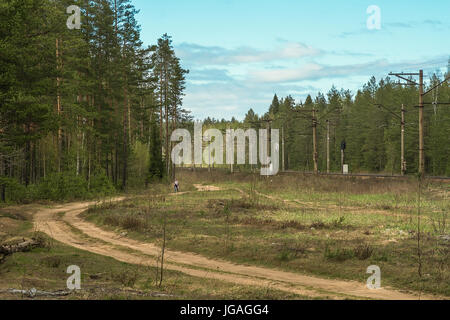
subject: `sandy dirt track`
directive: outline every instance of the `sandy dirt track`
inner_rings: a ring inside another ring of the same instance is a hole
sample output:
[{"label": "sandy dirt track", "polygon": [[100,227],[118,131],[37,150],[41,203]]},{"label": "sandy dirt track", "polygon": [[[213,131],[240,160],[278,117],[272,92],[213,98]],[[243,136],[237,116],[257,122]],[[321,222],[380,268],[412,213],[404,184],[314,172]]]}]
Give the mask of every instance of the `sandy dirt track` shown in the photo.
[{"label": "sandy dirt track", "polygon": [[[401,292],[387,288],[372,290],[367,289],[364,283],[349,281],[326,279],[261,267],[235,264],[227,261],[212,259],[193,253],[170,250],[166,249],[165,258],[165,268],[181,272],[196,277],[214,279],[241,285],[248,285],[276,289],[315,298],[334,299],[354,298],[359,299],[399,299],[403,300],[432,299],[437,297]],[[156,260],[160,253],[160,248],[150,243],[142,242],[124,237],[114,232],[104,230],[80,218],[79,214],[88,208],[94,202],[80,202],[39,210],[34,216],[35,229],[44,232],[57,241],[76,248],[98,254],[111,257],[117,260],[128,263],[155,266]],[[218,189],[204,186],[197,189],[200,191],[214,191]],[[62,217],[57,215],[58,212],[66,212]],[[74,227],[83,233],[74,232]],[[125,198],[117,198],[113,201],[119,201]]]}]

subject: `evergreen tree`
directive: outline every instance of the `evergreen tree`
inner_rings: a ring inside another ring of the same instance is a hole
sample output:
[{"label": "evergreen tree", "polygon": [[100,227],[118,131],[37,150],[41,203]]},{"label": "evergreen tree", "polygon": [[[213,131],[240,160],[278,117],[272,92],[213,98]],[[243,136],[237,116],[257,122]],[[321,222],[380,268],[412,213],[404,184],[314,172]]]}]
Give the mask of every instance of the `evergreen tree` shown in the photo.
[{"label": "evergreen tree", "polygon": [[157,122],[156,116],[154,116],[151,123],[150,142],[150,152],[149,171],[148,182],[152,182],[156,180],[161,180],[165,174],[163,158],[162,157],[161,139],[158,131]]}]

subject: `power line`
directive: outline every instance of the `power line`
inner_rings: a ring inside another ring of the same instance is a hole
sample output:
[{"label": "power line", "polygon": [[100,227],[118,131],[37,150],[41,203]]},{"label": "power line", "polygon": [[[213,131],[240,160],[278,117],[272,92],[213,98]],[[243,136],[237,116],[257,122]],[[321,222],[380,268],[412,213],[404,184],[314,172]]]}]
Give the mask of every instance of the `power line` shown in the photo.
[{"label": "power line", "polygon": [[[450,80],[450,75],[442,81],[435,85],[430,89],[424,93],[424,80],[423,68],[417,73],[389,73],[389,75],[395,76],[402,80],[406,81],[406,83],[398,83],[405,85],[419,85],[419,148],[419,174],[423,177],[425,173],[425,158],[424,135],[424,107],[426,103],[424,101],[424,96],[431,92],[440,86],[447,81]],[[415,82],[410,78],[406,78],[406,76],[412,77],[419,76],[419,83]],[[441,102],[434,101],[434,105],[440,104]]]}]

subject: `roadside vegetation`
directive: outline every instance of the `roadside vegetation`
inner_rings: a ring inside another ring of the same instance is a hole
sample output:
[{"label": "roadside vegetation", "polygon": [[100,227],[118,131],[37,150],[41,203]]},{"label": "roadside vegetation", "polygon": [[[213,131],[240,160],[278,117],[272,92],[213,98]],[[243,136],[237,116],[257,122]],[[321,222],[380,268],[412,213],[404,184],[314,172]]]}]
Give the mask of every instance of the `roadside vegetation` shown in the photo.
[{"label": "roadside vegetation", "polygon": [[[381,267],[383,286],[390,286],[402,290],[412,290],[450,296],[449,243],[448,213],[450,208],[448,183],[430,182],[422,187],[421,207],[420,274],[417,240],[418,205],[417,182],[413,180],[370,179],[364,180],[338,177],[284,176],[265,178],[243,174],[235,174],[231,180],[229,174],[218,171],[211,174],[184,171],[178,174],[181,184],[189,192],[174,196],[157,196],[153,193],[118,203],[101,205],[93,207],[83,214],[84,218],[105,228],[125,233],[130,237],[158,244],[162,236],[162,218],[167,217],[167,248],[198,253],[213,258],[220,258],[244,264],[257,265],[332,278],[355,280],[365,283],[367,267],[374,264]],[[199,192],[189,191],[197,181],[221,187],[219,191]]]},{"label": "roadside vegetation", "polygon": [[[0,299],[30,299],[29,293],[33,288],[53,294],[64,294],[57,299],[99,299],[103,300],[116,299],[224,299],[309,299],[306,297],[279,291],[269,287],[249,287],[230,284],[222,281],[192,277],[179,272],[167,270],[164,273],[164,281],[160,287],[156,280],[157,270],[155,266],[132,265],[120,262],[111,258],[98,255],[70,247],[53,240],[42,233],[36,233],[33,229],[31,220],[36,207],[22,206],[0,210],[0,245],[18,243],[26,239],[40,239],[39,246],[28,251],[15,253],[7,257],[0,256]],[[68,293],[66,282],[70,274],[66,274],[67,268],[72,265],[80,266],[82,283],[81,290]],[[27,293],[10,293],[11,289],[23,290]],[[38,299],[56,299],[51,296],[39,296]],[[64,213],[57,215],[62,218]]]}]

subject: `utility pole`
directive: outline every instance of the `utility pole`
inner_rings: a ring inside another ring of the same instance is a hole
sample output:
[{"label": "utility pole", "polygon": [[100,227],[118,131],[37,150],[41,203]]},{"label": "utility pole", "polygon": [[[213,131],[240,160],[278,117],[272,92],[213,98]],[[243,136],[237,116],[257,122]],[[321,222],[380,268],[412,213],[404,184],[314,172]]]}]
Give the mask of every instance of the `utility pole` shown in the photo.
[{"label": "utility pole", "polygon": [[[209,144],[208,157],[208,171],[210,174],[211,170],[211,153],[210,146]],[[209,142],[212,142],[208,139],[210,139],[209,135],[208,134],[207,138]]]},{"label": "utility pole", "polygon": [[317,110],[313,108],[312,110],[308,109],[294,110],[299,113],[304,112],[312,112],[312,118],[304,116],[303,119],[312,120],[312,124],[313,134],[312,132],[313,138],[313,158],[314,170],[314,174],[318,174],[318,161],[317,140],[317,131],[318,119],[316,118],[316,114]]},{"label": "utility pole", "polygon": [[325,121],[327,122],[327,172],[329,175],[330,171],[330,122],[329,120]]},{"label": "utility pole", "polygon": [[[258,124],[258,127],[262,122],[266,122],[267,123],[267,127],[266,127],[268,131],[267,140],[267,156],[269,157],[272,155],[268,153],[271,153],[271,125],[274,120],[272,119],[262,119],[258,121],[251,121],[248,123],[257,124]],[[253,164],[252,167],[252,173],[253,171]],[[261,147],[261,145],[258,146]]]},{"label": "utility pole", "polygon": [[284,124],[282,127],[282,171],[285,172],[285,141],[284,128]]},{"label": "utility pole", "polygon": [[316,111],[314,108],[312,111],[313,131],[313,155],[314,169],[314,173],[317,174],[318,174],[318,161],[317,142],[317,126]]},{"label": "utility pole", "polygon": [[424,120],[423,116],[424,106],[424,102],[423,98],[424,98],[423,75],[423,70],[420,70],[419,73],[419,174],[422,178],[423,177],[425,172],[424,153]]},{"label": "utility pole", "polygon": [[[191,152],[192,169],[192,171],[196,172],[194,171],[196,171],[195,168],[196,170],[195,159],[195,152]],[[194,150],[194,144],[192,141],[191,146],[191,150]]]},{"label": "utility pole", "polygon": [[270,157],[271,155],[271,126],[273,120],[271,119],[263,119],[260,121],[268,123],[267,124],[267,128],[268,132],[267,139],[267,156]]},{"label": "utility pole", "polygon": [[405,147],[404,142],[405,142],[404,138],[405,132],[405,111],[404,104],[402,104],[401,113],[401,174],[403,177],[406,173],[406,169],[405,152]]},{"label": "utility pole", "polygon": [[[60,124],[58,124],[57,142],[58,160],[58,172],[61,172],[61,168],[62,148],[62,130],[60,126]],[[58,116],[61,116],[61,110],[62,112],[61,104],[61,100],[60,89],[61,79],[58,74],[56,80],[57,84],[56,88],[57,96],[57,112]],[[60,41],[57,37],[56,39],[56,56],[57,70],[60,71],[62,67],[61,68],[62,64],[60,54],[61,56],[60,49]]]},{"label": "utility pole", "polygon": [[268,156],[270,156],[269,154],[271,151],[271,121],[267,121],[268,131],[268,141],[267,152]]},{"label": "utility pole", "polygon": [[[268,140],[267,153],[268,157],[272,156],[271,151],[271,122],[272,122],[270,119],[268,122],[267,120],[268,130]],[[271,164],[267,165],[269,166],[269,171],[270,169]],[[267,176],[266,177],[267,179]]]},{"label": "utility pole", "polygon": [[[201,149],[209,151],[208,152],[208,161],[207,159],[208,171],[210,174],[211,170],[211,154],[210,145],[211,143],[210,139],[211,139],[209,135],[205,135],[204,138],[202,145],[204,147]],[[202,164],[201,168],[203,168],[203,155],[202,158]],[[205,145],[208,144],[207,146]]]},{"label": "utility pole", "polygon": [[[234,161],[235,157],[234,152],[235,149],[233,145],[233,161],[231,161],[230,166],[230,171],[233,175],[234,171]],[[233,138],[232,142],[234,146],[235,143],[235,140]],[[231,129],[229,125],[228,128],[229,131]]]},{"label": "utility pole", "polygon": [[344,139],[341,143],[341,173],[344,174],[347,172],[344,172],[345,156],[346,145],[346,141]]},{"label": "utility pole", "polygon": [[401,116],[394,112],[389,108],[388,108],[381,104],[376,104],[377,107],[381,109],[382,108],[390,113],[398,119],[400,120],[401,126],[401,174],[402,176],[406,174],[406,169],[405,150],[404,140],[405,128],[405,114],[406,110],[404,104],[402,104],[401,109]]},{"label": "utility pole", "polygon": [[[434,86],[426,92],[424,92],[423,70],[419,70],[419,73],[388,73],[405,81],[404,85],[411,85],[419,87],[419,146],[419,175],[424,178],[425,172],[425,160],[424,131],[424,96],[431,92],[438,87],[449,80],[450,80],[450,76],[448,76],[441,82]],[[419,83],[405,77],[406,76],[419,76]],[[443,103],[435,102],[434,105],[443,104],[450,104],[448,103]]]}]

